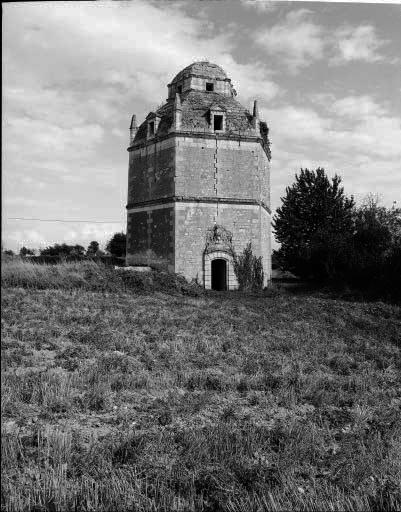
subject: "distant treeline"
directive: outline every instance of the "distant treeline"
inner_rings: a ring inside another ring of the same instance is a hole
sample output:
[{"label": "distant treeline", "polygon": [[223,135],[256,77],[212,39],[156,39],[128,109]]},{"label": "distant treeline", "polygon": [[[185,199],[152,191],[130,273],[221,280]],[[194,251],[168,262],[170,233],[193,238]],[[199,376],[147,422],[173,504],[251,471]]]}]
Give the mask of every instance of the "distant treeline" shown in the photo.
[{"label": "distant treeline", "polygon": [[[75,262],[89,259],[107,264],[123,266],[125,261],[126,245],[126,237],[125,233],[115,233],[105,246],[106,252],[101,250],[98,241],[91,241],[86,250],[81,244],[70,245],[65,243],[59,244],[58,242],[51,246],[37,250],[23,246],[19,252],[19,256],[23,258],[27,258],[34,263],[55,264],[62,262]],[[10,250],[1,251],[3,255],[11,257],[15,256],[14,252]]]}]

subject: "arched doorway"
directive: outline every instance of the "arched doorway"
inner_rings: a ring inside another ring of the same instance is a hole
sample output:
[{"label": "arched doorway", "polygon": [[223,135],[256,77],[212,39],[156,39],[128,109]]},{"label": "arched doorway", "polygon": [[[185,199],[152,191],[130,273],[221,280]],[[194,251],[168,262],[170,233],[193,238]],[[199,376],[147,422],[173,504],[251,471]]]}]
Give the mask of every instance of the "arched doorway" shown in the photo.
[{"label": "arched doorway", "polygon": [[219,291],[223,291],[227,290],[227,263],[225,259],[218,258],[211,261],[211,289]]}]

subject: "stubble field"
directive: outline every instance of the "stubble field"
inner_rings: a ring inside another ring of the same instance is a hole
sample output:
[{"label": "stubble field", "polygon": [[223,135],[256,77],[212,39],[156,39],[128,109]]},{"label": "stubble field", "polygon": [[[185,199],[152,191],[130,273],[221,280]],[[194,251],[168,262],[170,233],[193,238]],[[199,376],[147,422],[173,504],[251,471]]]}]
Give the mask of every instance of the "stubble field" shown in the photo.
[{"label": "stubble field", "polygon": [[401,308],[387,304],[346,302],[318,296],[296,296],[274,289],[259,295],[206,293],[175,278],[156,273],[154,277],[116,272],[87,263],[42,267],[12,261],[3,267],[2,288],[2,511],[222,511],[341,510],[382,511],[401,510],[401,356]]}]

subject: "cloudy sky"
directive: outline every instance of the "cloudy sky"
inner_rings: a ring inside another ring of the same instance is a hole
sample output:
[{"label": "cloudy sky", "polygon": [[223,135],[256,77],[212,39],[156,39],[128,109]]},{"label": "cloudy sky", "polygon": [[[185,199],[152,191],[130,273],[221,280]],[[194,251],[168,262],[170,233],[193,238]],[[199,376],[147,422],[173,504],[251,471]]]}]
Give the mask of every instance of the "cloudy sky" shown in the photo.
[{"label": "cloudy sky", "polygon": [[[222,66],[232,80],[240,101],[250,108],[253,98],[259,99],[261,113],[270,127],[273,156],[271,173],[273,210],[279,206],[280,198],[300,167],[325,167],[329,174],[341,174],[346,192],[360,200],[369,192],[379,193],[386,206],[401,200],[401,5],[340,3],[288,2],[265,3],[261,1],[243,0],[153,2],[134,0],[126,2],[48,2],[3,4],[3,202],[3,247],[17,250],[23,245],[36,248],[59,242],[87,244],[94,238],[103,244],[111,234],[125,229],[129,122],[133,112],[141,122],[147,113],[167,99],[167,85],[178,71],[195,60],[209,60]],[[72,222],[49,222],[13,220],[13,218],[58,219]]]}]

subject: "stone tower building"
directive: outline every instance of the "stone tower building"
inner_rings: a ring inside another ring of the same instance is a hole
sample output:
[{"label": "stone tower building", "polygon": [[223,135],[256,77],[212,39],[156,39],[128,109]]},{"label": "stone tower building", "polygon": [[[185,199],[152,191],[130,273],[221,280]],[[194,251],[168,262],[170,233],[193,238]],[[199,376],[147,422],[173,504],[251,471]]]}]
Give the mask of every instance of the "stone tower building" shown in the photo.
[{"label": "stone tower building", "polygon": [[127,210],[127,264],[153,266],[182,274],[188,279],[195,278],[206,287],[223,290],[237,288],[237,283],[233,269],[231,247],[239,254],[250,241],[255,255],[262,256],[266,283],[271,277],[271,228],[269,165],[270,149],[267,124],[260,119],[256,100],[251,114],[235,99],[236,93],[228,77],[221,67],[209,62],[195,62],[181,71],[168,86],[168,97],[166,103],[148,115],[143,123],[137,126],[136,117],[132,117],[130,129],[128,201]]}]

